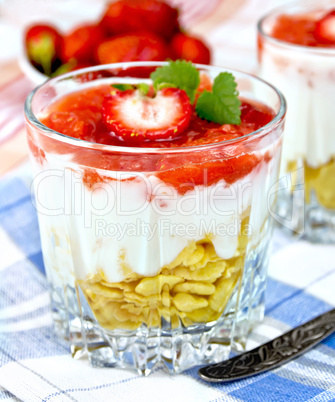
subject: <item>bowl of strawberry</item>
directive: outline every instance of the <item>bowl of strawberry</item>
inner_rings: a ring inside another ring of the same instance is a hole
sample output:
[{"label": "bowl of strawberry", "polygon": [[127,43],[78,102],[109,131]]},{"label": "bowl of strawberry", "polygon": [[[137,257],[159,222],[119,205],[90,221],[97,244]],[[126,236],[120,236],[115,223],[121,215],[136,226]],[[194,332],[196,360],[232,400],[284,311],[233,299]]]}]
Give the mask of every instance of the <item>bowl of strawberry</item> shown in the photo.
[{"label": "bowl of strawberry", "polygon": [[73,350],[87,350],[91,365],[128,368],[146,376],[162,362],[169,373],[178,373],[197,364],[221,361],[229,356],[233,340],[245,339],[250,328],[263,317],[268,255],[271,238],[271,211],[274,207],[285,113],[285,100],[276,89],[256,77],[239,72],[177,60],[168,62],[139,62],[104,65],[72,72],[50,79],[30,94],[25,105],[28,141],[35,175],[34,184],[45,266],[53,300],[56,333],[61,336],[69,332]]},{"label": "bowl of strawberry", "polygon": [[74,27],[71,31],[61,32],[57,27],[43,23],[34,24],[26,29],[24,40],[24,51],[20,59],[20,64],[23,71],[34,83],[39,84],[48,78],[89,66],[113,63],[137,61],[158,61],[182,59],[201,64],[209,64],[211,60],[211,53],[207,45],[200,39],[189,34],[180,26],[178,10],[162,0],[120,0],[107,5],[102,16],[99,21]]}]

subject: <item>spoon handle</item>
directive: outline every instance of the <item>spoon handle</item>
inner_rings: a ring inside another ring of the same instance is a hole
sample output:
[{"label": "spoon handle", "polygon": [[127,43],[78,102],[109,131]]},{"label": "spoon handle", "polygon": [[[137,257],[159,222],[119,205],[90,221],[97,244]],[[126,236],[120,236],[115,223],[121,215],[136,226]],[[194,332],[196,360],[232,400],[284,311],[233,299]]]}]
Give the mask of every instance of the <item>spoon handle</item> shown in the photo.
[{"label": "spoon handle", "polygon": [[227,382],[244,378],[258,374],[283,364],[300,355],[320,342],[335,331],[335,309],[333,309],[311,320],[256,348],[241,354],[231,359],[204,367],[199,370],[200,377],[204,380],[212,382]]}]

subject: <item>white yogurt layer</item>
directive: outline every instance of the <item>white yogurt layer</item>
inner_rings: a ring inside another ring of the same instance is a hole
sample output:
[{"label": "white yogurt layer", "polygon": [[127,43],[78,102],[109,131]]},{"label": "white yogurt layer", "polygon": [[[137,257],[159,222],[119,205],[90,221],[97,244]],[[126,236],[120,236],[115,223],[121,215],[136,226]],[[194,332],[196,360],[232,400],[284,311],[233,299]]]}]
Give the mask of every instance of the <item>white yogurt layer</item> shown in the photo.
[{"label": "white yogurt layer", "polygon": [[[166,184],[152,174],[147,175],[119,172],[98,171],[101,175],[120,180],[112,180],[89,189],[82,182],[82,171],[79,166],[71,166],[64,171],[57,156],[47,155],[48,166],[43,165],[43,172],[37,175],[34,182],[39,216],[43,254],[48,275],[54,283],[65,283],[73,285],[75,277],[83,279],[102,270],[110,282],[117,282],[124,279],[124,264],[136,273],[145,276],[154,276],[166,265],[172,262],[191,241],[198,241],[210,234],[217,254],[224,259],[232,258],[237,250],[241,221],[250,212],[250,227],[252,238],[257,240],[260,231],[268,215],[268,194],[273,184],[279,161],[278,153],[268,162],[264,162],[255,167],[249,175],[229,186],[222,180],[210,186],[198,186],[183,195],[179,194],[174,187]],[[134,180],[123,180],[132,176]],[[42,166],[36,165],[39,171]]]},{"label": "white yogurt layer", "polygon": [[335,50],[308,48],[293,46],[276,44],[269,41],[264,41],[261,55],[260,76],[274,85],[282,92],[286,98],[288,106],[285,127],[282,162],[282,170],[285,171],[288,162],[302,159],[306,161],[309,166],[316,168],[328,162],[335,156]]}]

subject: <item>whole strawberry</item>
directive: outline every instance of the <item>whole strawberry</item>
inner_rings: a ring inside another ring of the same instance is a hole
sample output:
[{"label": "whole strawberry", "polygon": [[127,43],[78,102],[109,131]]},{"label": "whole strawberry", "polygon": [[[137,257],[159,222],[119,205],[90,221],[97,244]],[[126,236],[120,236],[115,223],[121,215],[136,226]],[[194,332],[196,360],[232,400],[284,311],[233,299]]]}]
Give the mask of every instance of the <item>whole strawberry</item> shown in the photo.
[{"label": "whole strawberry", "polygon": [[177,33],[173,38],[170,44],[170,46],[174,59],[183,59],[194,63],[205,64],[209,64],[211,60],[211,54],[209,49],[200,39],[187,35],[183,33]]},{"label": "whole strawberry", "polygon": [[139,33],[128,35],[130,34],[121,35],[106,39],[99,44],[96,49],[96,61],[101,64],[113,63],[131,61],[164,61],[168,56],[168,48],[163,39],[153,33],[147,32],[139,32]]},{"label": "whole strawberry", "polygon": [[25,44],[28,57],[30,61],[46,75],[50,76],[52,72],[52,64],[59,58],[62,51],[63,43],[63,39],[57,29],[49,25],[34,25],[27,30],[25,37]]},{"label": "whole strawberry", "polygon": [[155,0],[120,0],[110,4],[101,22],[103,29],[110,35],[115,35],[144,30],[148,30],[161,36],[166,39],[170,39],[173,35],[175,33],[179,31],[178,17],[178,11],[163,1]]},{"label": "whole strawberry", "polygon": [[97,43],[101,42],[104,38],[104,33],[100,26],[92,25],[83,25],[78,27],[64,37],[64,44],[62,54],[62,58],[63,62],[67,62],[72,59],[74,59],[79,63],[83,63],[93,61],[93,56],[95,47]]}]

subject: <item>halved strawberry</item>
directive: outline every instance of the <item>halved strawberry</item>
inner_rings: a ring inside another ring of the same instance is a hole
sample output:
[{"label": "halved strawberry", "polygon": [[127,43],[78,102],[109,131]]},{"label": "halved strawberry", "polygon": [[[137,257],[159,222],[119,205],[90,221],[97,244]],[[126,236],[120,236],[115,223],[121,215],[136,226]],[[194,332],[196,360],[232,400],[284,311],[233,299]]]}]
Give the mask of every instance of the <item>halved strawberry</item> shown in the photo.
[{"label": "halved strawberry", "polygon": [[196,63],[205,64],[209,64],[211,59],[211,54],[209,49],[200,39],[187,35],[183,33],[177,33],[172,39],[170,44],[171,50],[175,59],[182,59]]},{"label": "halved strawberry", "polygon": [[31,63],[43,71],[46,75],[50,76],[52,72],[52,63],[59,57],[62,50],[63,43],[63,39],[55,27],[47,25],[36,25],[29,28],[26,33],[25,39],[25,43],[28,57]]},{"label": "halved strawberry", "polygon": [[159,0],[119,0],[110,4],[101,22],[101,25],[108,35],[117,35],[142,30],[148,30],[167,39],[171,38],[176,31],[177,33],[179,29],[178,20],[178,11],[163,1]]},{"label": "halved strawberry", "polygon": [[164,88],[158,92],[154,98],[142,95],[138,90],[115,91],[110,95],[105,98],[102,107],[102,118],[107,128],[117,136],[127,142],[132,143],[138,143],[146,140],[151,141],[165,139],[171,139],[179,136],[186,130],[190,123],[192,112],[192,107],[185,91],[177,88]]},{"label": "halved strawberry", "polygon": [[85,62],[93,60],[93,52],[95,47],[97,43],[101,42],[105,38],[104,33],[100,26],[93,25],[84,25],[77,28],[64,37],[64,43],[62,55],[62,60],[67,63],[70,59],[75,58],[79,62]]},{"label": "halved strawberry", "polygon": [[103,64],[131,61],[164,61],[168,56],[168,50],[164,40],[154,34],[146,32],[140,32],[140,33],[129,35],[121,35],[107,39],[98,44],[96,51],[96,59],[98,63]]},{"label": "halved strawberry", "polygon": [[326,44],[331,44],[335,45],[335,9],[326,14],[322,19],[321,19],[316,23],[315,32],[315,36],[319,42]]}]

